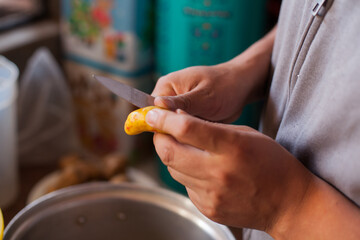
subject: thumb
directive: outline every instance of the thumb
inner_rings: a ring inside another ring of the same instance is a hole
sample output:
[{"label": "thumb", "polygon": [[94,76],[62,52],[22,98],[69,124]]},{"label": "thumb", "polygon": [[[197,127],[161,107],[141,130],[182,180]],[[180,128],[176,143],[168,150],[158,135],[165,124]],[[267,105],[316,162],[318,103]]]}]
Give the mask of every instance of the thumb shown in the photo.
[{"label": "thumb", "polygon": [[199,109],[195,109],[198,107],[195,105],[201,105],[199,104],[195,104],[199,102],[197,94],[192,92],[187,93],[175,96],[160,96],[156,97],[154,102],[156,106],[174,111],[177,109],[181,109],[189,113],[189,114],[193,114],[197,113]]}]

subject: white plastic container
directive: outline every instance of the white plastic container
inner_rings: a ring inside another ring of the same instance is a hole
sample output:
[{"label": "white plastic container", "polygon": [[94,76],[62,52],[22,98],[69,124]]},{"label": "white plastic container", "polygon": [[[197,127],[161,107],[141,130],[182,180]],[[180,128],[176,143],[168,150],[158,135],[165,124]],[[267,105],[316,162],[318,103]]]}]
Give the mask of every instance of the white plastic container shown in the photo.
[{"label": "white plastic container", "polygon": [[17,195],[18,187],[17,153],[16,120],[16,104],[15,100],[17,96],[17,81],[19,73],[18,68],[11,62],[2,56],[0,56],[0,207],[4,208],[10,205]]}]

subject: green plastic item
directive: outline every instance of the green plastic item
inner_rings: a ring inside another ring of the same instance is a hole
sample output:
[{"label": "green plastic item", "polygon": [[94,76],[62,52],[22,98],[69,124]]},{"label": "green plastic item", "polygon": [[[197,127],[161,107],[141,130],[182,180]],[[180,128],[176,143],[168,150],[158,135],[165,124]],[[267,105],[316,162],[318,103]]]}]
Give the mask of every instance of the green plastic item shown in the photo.
[{"label": "green plastic item", "polygon": [[[158,0],[156,8],[156,70],[159,77],[190,66],[199,65],[214,65],[229,60],[242,52],[257,40],[263,36],[266,26],[266,0],[178,0],[174,1],[164,0]],[[257,128],[261,109],[261,103],[257,103],[246,106],[241,116],[234,124],[246,125]],[[186,193],[185,188],[180,184],[174,181],[169,174],[166,167],[159,160],[160,168],[160,175],[162,179],[170,188],[182,193]]]}]

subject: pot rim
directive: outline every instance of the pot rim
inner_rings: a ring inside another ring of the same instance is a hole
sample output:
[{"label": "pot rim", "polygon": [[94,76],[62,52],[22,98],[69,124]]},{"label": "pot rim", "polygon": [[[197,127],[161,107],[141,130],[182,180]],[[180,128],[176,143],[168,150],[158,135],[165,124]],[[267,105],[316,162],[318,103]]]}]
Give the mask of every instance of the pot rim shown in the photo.
[{"label": "pot rim", "polygon": [[215,239],[219,239],[235,240],[230,230],[225,226],[212,221],[202,214],[187,197],[163,188],[157,187],[146,187],[131,183],[113,184],[106,182],[95,182],[93,183],[87,183],[69,187],[47,194],[32,202],[19,212],[10,222],[5,229],[4,234],[4,240],[9,240],[16,236],[29,227],[32,222],[43,217],[51,212],[55,205],[67,203],[72,203],[80,200],[89,199],[98,199],[113,198],[130,199],[138,202],[142,202],[154,205],[170,211],[192,222]]}]

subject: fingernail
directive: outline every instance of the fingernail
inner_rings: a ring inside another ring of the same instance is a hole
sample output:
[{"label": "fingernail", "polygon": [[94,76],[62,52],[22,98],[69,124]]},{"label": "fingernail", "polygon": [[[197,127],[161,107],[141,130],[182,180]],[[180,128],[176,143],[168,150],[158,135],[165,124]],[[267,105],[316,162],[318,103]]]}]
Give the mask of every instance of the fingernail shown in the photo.
[{"label": "fingernail", "polygon": [[158,118],[159,114],[157,110],[153,110],[149,111],[146,115],[146,119],[145,119],[147,123],[148,124],[153,127],[154,127]]}]

